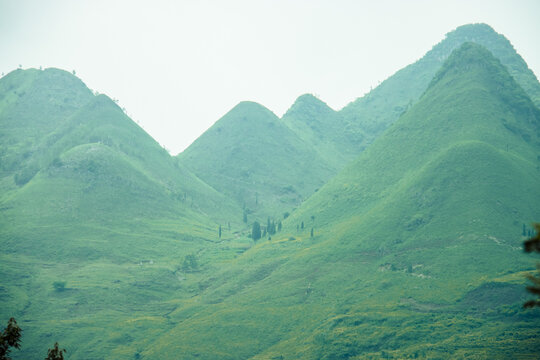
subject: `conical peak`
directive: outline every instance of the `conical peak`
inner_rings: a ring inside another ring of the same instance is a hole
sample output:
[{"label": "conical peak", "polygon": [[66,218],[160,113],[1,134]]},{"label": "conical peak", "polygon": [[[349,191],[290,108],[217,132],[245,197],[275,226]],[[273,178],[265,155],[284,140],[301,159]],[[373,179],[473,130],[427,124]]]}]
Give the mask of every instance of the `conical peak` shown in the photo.
[{"label": "conical peak", "polygon": [[241,116],[249,118],[254,116],[258,117],[262,115],[276,117],[269,109],[262,105],[256,102],[250,101],[242,101],[230,110],[224,117],[236,116]]},{"label": "conical peak", "polygon": [[487,24],[483,23],[475,23],[473,24],[466,24],[458,27],[454,30],[446,34],[446,37],[451,37],[470,38],[469,41],[471,41],[473,37],[486,36],[494,36],[492,35],[500,36],[492,27]]},{"label": "conical peak", "polygon": [[305,94],[298,97],[294,103],[289,109],[283,117],[287,117],[296,114],[300,114],[304,116],[309,116],[320,115],[325,113],[334,112],[327,104],[311,94]]},{"label": "conical peak", "polygon": [[492,80],[502,76],[506,80],[511,81],[510,76],[499,60],[493,56],[491,52],[481,45],[471,42],[466,42],[452,52],[439,71],[434,77],[428,89],[432,87],[436,84],[443,78],[449,76],[459,76],[459,74],[465,74],[469,77],[476,75],[474,70],[478,70],[483,73],[490,72],[493,77],[489,77]]}]

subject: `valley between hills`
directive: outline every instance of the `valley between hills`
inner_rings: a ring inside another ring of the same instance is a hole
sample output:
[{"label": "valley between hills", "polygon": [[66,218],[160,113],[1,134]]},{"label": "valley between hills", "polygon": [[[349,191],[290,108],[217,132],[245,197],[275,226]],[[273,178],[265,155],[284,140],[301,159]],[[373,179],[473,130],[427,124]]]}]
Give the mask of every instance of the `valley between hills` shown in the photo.
[{"label": "valley between hills", "polygon": [[77,76],[59,69],[17,69],[0,78],[0,319],[4,325],[13,316],[23,330],[21,349],[12,351],[12,359],[40,358],[55,341],[68,350],[67,359],[514,359],[536,359],[540,353],[540,311],[521,306],[533,296],[524,290],[539,258],[523,252],[523,241],[535,234],[532,224],[540,219],[540,83],[508,39],[485,24],[469,24],[453,30],[418,61],[401,69],[367,94],[337,111],[310,93],[301,95],[281,118],[259,103],[241,101],[179,155],[173,157],[105,95],[92,92]]}]

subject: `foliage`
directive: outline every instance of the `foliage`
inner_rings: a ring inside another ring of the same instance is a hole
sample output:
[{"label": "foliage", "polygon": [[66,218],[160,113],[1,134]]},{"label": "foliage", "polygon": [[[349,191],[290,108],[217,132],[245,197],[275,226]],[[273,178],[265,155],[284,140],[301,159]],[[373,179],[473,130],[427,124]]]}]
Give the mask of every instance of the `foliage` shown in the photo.
[{"label": "foliage", "polygon": [[63,354],[67,352],[66,351],[65,349],[59,349],[59,346],[57,342],[56,341],[53,348],[48,350],[48,354],[45,360],[64,360],[64,358]]},{"label": "foliage", "polygon": [[10,359],[9,355],[12,349],[10,348],[20,349],[20,345],[22,333],[21,328],[17,324],[14,318],[10,318],[6,327],[0,334],[0,360],[8,360]]},{"label": "foliage", "polygon": [[53,282],[53,287],[57,292],[61,292],[65,290],[66,282],[64,281],[57,281]]},{"label": "foliage", "polygon": [[193,254],[189,254],[187,255],[186,255],[182,264],[182,271],[186,272],[190,272],[198,270],[199,267],[197,259],[195,255]]},{"label": "foliage", "polygon": [[261,227],[259,223],[260,222],[255,221],[252,226],[251,234],[251,238],[255,241],[261,238]]},{"label": "foliage", "polygon": [[[531,308],[536,306],[540,306],[540,262],[537,265],[537,275],[535,276],[528,273],[527,278],[532,282],[532,286],[527,286],[527,290],[538,297],[537,299],[527,301],[524,305],[525,308]],[[534,227],[536,231],[536,235],[524,242],[524,249],[526,253],[533,252],[540,252],[540,223],[535,223]]]}]

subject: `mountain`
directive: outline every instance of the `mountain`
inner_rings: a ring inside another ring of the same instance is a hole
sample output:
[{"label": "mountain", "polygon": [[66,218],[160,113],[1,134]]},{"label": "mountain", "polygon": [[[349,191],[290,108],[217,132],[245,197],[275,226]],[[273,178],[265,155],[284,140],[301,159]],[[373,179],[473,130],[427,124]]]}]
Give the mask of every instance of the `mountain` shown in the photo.
[{"label": "mountain", "polygon": [[[107,96],[93,94],[78,78],[62,70],[16,70],[0,80],[0,322],[14,316],[23,329],[22,349],[13,353],[13,359],[34,358],[58,341],[72,359],[348,359],[411,358],[537,358],[539,313],[521,309],[526,298],[525,277],[534,268],[535,259],[521,251],[530,223],[539,219],[540,111],[534,103],[534,83],[525,65],[510,66],[490,48],[476,44],[478,39],[494,39],[493,44],[505,44],[488,26],[476,25],[457,29],[455,47],[445,40],[433,49],[449,48],[428,62],[398,73],[364,99],[337,113],[312,95],[301,95],[281,120],[260,104],[241,102],[178,157],[171,157]],[[290,211],[282,229],[270,238],[254,241],[249,235],[251,222]],[[503,47],[511,59],[518,59],[511,48]],[[461,40],[476,32],[472,43]],[[242,222],[242,211],[248,215],[247,225]]]},{"label": "mountain", "polygon": [[[105,95],[95,95],[72,74],[56,69],[36,70],[15,70],[0,80],[0,285],[1,318],[15,316],[24,329],[23,350],[14,358],[34,358],[36,354],[46,354],[49,335],[74,350],[70,355],[76,358],[103,358],[105,349],[93,346],[91,341],[106,342],[116,330],[132,318],[170,311],[170,301],[190,293],[179,289],[191,283],[181,276],[185,258],[215,248],[220,241],[218,227],[223,224],[223,238],[231,238],[241,222],[242,210],[229,199],[199,179],[179,164]],[[187,267],[189,271],[212,266],[190,262]],[[93,332],[94,328],[109,329]]]},{"label": "mountain", "polygon": [[489,48],[536,104],[540,106],[540,85],[534,74],[505,37],[484,24],[463,25],[451,32],[421,59],[397,72],[364,97],[358,99],[339,111],[333,110],[322,101],[310,94],[301,95],[280,120],[267,109],[254,103],[241,103],[222,118],[178,157],[180,163],[219,191],[232,197],[250,212],[255,212],[255,218],[264,220],[268,216],[275,217],[294,208],[357,156],[401,115],[419,99],[440,67],[452,51],[468,40]]},{"label": "mountain", "polygon": [[[540,111],[497,58],[479,44],[465,43],[451,54],[433,79],[422,97],[352,163],[300,206],[284,223],[284,231],[270,241],[262,241],[220,271],[207,278],[205,289],[194,301],[169,314],[169,319],[177,325],[141,354],[147,358],[165,358],[181,353],[187,358],[308,359],[534,357],[540,350],[536,337],[539,314],[521,309],[525,297],[524,274],[534,268],[534,260],[522,252],[522,226],[540,217],[539,162]],[[297,227],[303,221],[304,230]]]},{"label": "mountain", "polygon": [[370,143],[401,115],[404,111],[412,106],[420,97],[427,88],[433,77],[450,54],[465,42],[474,42],[487,48],[507,69],[517,82],[526,92],[536,106],[540,107],[540,84],[533,73],[522,58],[515,50],[508,39],[494,31],[488,24],[467,24],[459,27],[446,35],[445,39],[436,45],[419,60],[412,64],[400,70],[364,96],[350,103],[339,112],[343,119],[344,127],[348,132],[362,134],[363,147]]},{"label": "mountain", "polygon": [[264,221],[267,216],[280,217],[283,212],[289,211],[321,186],[336,172],[336,168],[311,146],[302,140],[270,111],[257,103],[249,102],[242,102],[232,109],[203,134],[194,143],[178,156],[179,163],[184,166],[217,190],[231,197],[249,213],[254,212],[254,216],[249,216],[251,222],[254,217]]}]

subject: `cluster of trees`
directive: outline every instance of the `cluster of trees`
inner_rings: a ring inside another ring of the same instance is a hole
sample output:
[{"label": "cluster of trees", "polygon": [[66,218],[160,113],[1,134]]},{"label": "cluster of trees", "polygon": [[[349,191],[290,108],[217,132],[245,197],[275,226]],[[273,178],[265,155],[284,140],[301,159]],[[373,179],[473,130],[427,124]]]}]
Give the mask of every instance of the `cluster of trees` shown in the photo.
[{"label": "cluster of trees", "polygon": [[[10,318],[6,327],[0,334],[0,360],[10,360],[9,355],[13,348],[16,349],[20,349],[21,340],[22,334],[22,329],[19,327],[14,318]],[[57,341],[52,349],[48,349],[48,353],[45,360],[64,360],[63,354],[66,353],[66,349],[60,349]]]},{"label": "cluster of trees", "polygon": [[268,216],[266,227],[262,226],[258,221],[255,221],[252,226],[252,230],[251,235],[252,239],[256,241],[262,237],[266,237],[268,235],[271,240],[271,236],[282,229],[282,224],[280,219],[277,223],[272,219],[272,221]]},{"label": "cluster of trees", "polygon": [[199,266],[195,255],[194,254],[190,254],[185,256],[183,263],[181,268],[183,272],[190,272],[197,271]]}]

